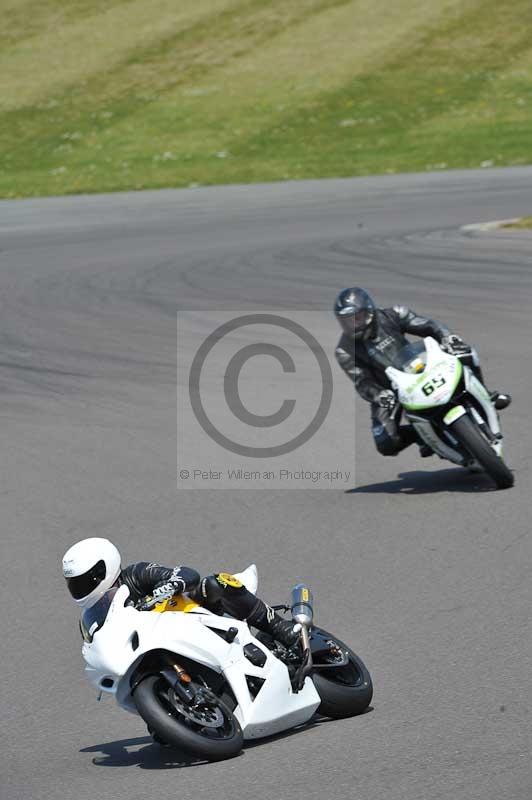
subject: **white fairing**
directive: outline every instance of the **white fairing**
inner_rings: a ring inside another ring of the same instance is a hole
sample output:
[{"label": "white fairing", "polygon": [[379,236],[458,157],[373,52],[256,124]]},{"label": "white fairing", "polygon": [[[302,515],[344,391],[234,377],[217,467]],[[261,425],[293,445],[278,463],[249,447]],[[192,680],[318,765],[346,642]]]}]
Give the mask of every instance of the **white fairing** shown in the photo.
[{"label": "white fairing", "polygon": [[[303,691],[293,693],[287,668],[272,652],[253,637],[246,622],[227,617],[220,617],[200,608],[187,612],[170,612],[139,611],[125,604],[129,595],[128,587],[122,585],[116,593],[102,628],[95,633],[92,643],[85,642],[82,650],[87,678],[97,689],[115,695],[118,704],[130,712],[137,713],[131,694],[130,677],[141,657],[152,650],[163,649],[176,654],[176,660],[184,656],[223,674],[230,685],[238,703],[234,713],[239,721],[246,740],[271,735],[309,720],[319,705],[320,699],[311,679],[307,677]],[[245,656],[242,647],[251,642],[264,652],[266,659],[263,667],[254,666]],[[265,681],[255,699],[250,695],[245,675],[261,677]],[[240,575],[240,579],[251,589],[257,582],[256,569],[253,565]],[[239,630],[233,642],[229,643],[208,628],[227,630],[232,627]]]},{"label": "white fairing", "polygon": [[393,387],[397,390],[399,400],[405,409],[419,410],[444,405],[451,399],[458,379],[461,373],[461,365],[458,358],[442,351],[437,342],[430,336],[424,339],[427,357],[425,369],[421,374],[410,374],[391,367],[386,368],[386,373]]},{"label": "white fairing", "polygon": [[438,435],[430,421],[417,417],[411,412],[407,417],[425,444],[431,447],[433,451],[441,457],[459,465],[463,465],[464,461],[463,456],[448,443],[447,443]]},{"label": "white fairing", "polygon": [[[422,440],[440,457],[458,464],[466,463],[463,456],[452,445],[457,443],[452,434],[452,423],[466,412],[462,406],[453,406],[452,399],[462,372],[466,391],[478,401],[482,408],[492,433],[497,435],[501,433],[499,419],[491,401],[488,392],[469,367],[462,365],[458,357],[445,353],[432,337],[426,337],[424,341],[426,352],[426,363],[424,371],[420,374],[412,374],[390,367],[386,368],[386,373],[397,393],[399,401],[405,410],[407,418],[413,426]],[[415,413],[448,404],[452,407],[446,419],[446,441],[437,431],[429,420]],[[502,442],[498,440],[490,444],[499,457],[502,453]],[[480,425],[485,421],[474,408],[470,411]]]}]

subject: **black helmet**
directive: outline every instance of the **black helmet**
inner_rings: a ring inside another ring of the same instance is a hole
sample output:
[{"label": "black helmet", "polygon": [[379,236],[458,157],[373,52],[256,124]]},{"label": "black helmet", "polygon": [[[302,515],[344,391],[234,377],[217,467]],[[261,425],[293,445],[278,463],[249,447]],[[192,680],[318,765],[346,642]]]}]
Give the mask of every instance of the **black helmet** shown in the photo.
[{"label": "black helmet", "polygon": [[366,290],[358,287],[353,287],[342,290],[338,296],[335,303],[335,314],[345,334],[356,339],[368,338],[371,335],[376,314],[376,307],[371,297]]}]

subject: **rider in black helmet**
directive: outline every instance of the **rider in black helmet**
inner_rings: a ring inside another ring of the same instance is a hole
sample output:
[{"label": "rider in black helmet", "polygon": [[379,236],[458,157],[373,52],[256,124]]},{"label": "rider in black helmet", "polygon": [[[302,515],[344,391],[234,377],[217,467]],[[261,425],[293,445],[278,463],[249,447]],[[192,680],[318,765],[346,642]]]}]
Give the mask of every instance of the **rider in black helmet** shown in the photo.
[{"label": "rider in black helmet", "polygon": [[[407,344],[406,333],[435,338],[445,351],[458,355],[469,354],[461,360],[472,368],[479,380],[484,383],[476,351],[440,322],[420,316],[407,307],[398,305],[386,309],[377,307],[367,290],[357,287],[344,289],[337,297],[334,310],[343,332],[336,349],[336,357],[340,365],[351,379],[361,397],[371,404],[372,430],[377,450],[384,455],[395,455],[418,439],[411,425],[399,425],[400,409],[385,372],[386,367],[393,365],[395,357],[401,348]],[[497,410],[505,408],[511,403],[511,397],[507,393],[491,392],[491,398]],[[422,444],[421,456],[431,455],[433,450]]]}]

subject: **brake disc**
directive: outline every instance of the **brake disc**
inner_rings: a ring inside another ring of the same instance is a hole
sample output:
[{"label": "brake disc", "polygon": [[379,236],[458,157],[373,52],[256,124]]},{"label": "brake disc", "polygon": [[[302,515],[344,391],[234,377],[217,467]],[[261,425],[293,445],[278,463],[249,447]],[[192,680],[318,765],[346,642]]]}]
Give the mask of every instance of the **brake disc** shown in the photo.
[{"label": "brake disc", "polygon": [[203,727],[212,728],[218,728],[224,725],[224,716],[220,708],[210,705],[204,704],[200,704],[192,706],[186,705],[172,691],[172,702],[179,714],[188,719],[194,723]]}]

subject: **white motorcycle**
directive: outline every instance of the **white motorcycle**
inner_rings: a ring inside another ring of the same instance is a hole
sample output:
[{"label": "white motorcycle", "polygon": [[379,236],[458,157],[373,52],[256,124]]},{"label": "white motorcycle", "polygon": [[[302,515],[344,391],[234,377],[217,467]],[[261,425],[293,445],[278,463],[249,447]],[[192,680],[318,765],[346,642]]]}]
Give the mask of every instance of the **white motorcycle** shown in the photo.
[{"label": "white motorcycle", "polygon": [[[92,608],[85,611],[80,624],[84,642],[82,650],[87,677],[100,693],[112,695],[123,709],[141,715],[156,741],[190,752],[200,759],[219,760],[235,756],[241,751],[244,740],[269,736],[305,723],[316,713],[335,718],[357,715],[367,709],[372,697],[372,682],[368,671],[359,657],[340,640],[313,625],[312,594],[306,586],[298,585],[292,592],[292,619],[301,626],[300,642],[288,650],[262,632],[255,637],[245,621],[213,614],[184,595],[175,596],[146,612],[128,603],[129,589],[123,585],[112,589]],[[250,591],[257,592],[257,573],[255,565],[237,576]],[[288,610],[289,606],[281,605],[274,608]]]},{"label": "white motorcycle", "polygon": [[474,374],[471,368],[462,363],[461,357],[444,352],[432,337],[426,337],[424,341],[408,344],[398,354],[395,367],[387,367],[386,372],[400,403],[399,414],[403,408],[407,419],[415,429],[420,439],[442,458],[476,471],[485,471],[500,488],[510,488],[514,482],[513,474],[502,459],[502,435],[498,415],[486,389]]}]

